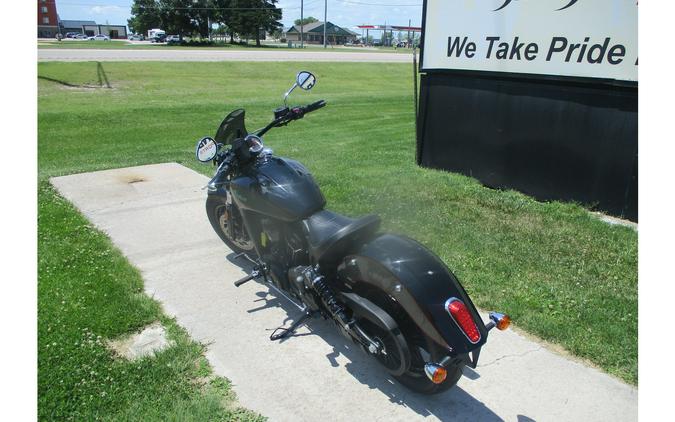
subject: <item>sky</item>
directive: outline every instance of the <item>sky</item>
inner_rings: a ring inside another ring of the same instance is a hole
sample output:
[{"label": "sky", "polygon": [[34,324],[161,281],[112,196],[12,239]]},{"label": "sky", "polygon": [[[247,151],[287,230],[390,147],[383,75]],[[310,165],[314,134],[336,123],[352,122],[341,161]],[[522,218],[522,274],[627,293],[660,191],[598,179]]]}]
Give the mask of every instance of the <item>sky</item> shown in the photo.
[{"label": "sky", "polygon": [[[422,6],[422,0],[328,0],[328,15],[327,20],[340,26],[351,28],[360,33],[354,26],[362,24],[376,24],[407,25],[410,19],[413,26],[421,26]],[[93,20],[100,24],[126,24],[130,14],[132,0],[56,0],[57,9],[60,19],[71,20]],[[279,0],[278,7],[282,8],[283,17],[282,22],[285,27],[290,26],[294,20],[300,18],[300,0]],[[313,16],[322,21],[324,14],[324,0],[304,0],[304,17]]]}]

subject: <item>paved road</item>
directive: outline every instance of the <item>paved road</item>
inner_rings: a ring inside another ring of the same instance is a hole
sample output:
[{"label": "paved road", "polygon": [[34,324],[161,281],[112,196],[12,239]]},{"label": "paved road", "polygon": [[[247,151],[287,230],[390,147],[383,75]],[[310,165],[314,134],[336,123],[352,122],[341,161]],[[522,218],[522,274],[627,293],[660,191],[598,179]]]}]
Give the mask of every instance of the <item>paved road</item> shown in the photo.
[{"label": "paved road", "polygon": [[637,390],[597,370],[564,358],[512,331],[491,333],[488,343],[483,349],[477,371],[467,369],[456,387],[442,394],[430,397],[413,394],[392,380],[375,362],[338,334],[329,322],[314,319],[294,337],[279,344],[268,339],[272,330],[297,316],[299,311],[283,298],[275,296],[262,283],[250,282],[237,289],[231,283],[244,275],[244,271],[209,226],[204,210],[206,177],[175,163],[169,163],[52,178],[52,183],[98,227],[107,233],[115,244],[142,273],[147,293],[162,302],[164,310],[186,328],[192,337],[208,346],[207,356],[216,373],[230,378],[242,405],[269,417],[273,421],[402,421],[427,420],[460,421],[633,421],[637,419]]},{"label": "paved road", "polygon": [[286,61],[329,62],[391,62],[408,63],[412,61],[412,54],[328,51],[258,50],[212,50],[178,49],[137,50],[125,49],[38,49],[38,61],[45,61]]}]

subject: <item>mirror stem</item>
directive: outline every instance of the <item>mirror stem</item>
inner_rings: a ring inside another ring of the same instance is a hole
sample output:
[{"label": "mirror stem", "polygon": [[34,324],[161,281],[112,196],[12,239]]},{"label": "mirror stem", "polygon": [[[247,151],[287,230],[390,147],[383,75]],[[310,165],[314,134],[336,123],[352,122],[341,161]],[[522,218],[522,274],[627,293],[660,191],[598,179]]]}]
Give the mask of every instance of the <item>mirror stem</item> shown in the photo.
[{"label": "mirror stem", "polygon": [[285,93],[284,98],[284,105],[287,106],[287,99],[288,97],[291,93],[297,86],[297,82],[293,84],[289,90]]}]

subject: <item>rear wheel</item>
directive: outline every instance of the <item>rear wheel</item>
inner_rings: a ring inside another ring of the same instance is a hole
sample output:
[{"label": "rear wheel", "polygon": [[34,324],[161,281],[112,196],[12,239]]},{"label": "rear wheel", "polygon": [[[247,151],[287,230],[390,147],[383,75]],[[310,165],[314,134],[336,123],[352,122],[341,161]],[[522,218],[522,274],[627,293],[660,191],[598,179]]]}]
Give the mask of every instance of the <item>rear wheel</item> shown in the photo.
[{"label": "rear wheel", "polygon": [[[253,242],[248,236],[240,220],[238,222],[231,214],[235,213],[234,205],[230,205],[228,211],[228,205],[225,197],[217,195],[208,195],[206,203],[206,210],[208,218],[214,230],[227,246],[235,253],[246,253],[253,258],[256,254]],[[232,228],[235,235],[231,237],[230,224],[236,225]]]},{"label": "rear wheel", "polygon": [[[446,379],[438,384],[433,383],[426,375],[424,371],[424,365],[428,362],[439,362],[448,354],[443,349],[426,337],[412,321],[406,312],[384,292],[372,289],[367,292],[363,292],[364,296],[384,310],[396,321],[409,348],[410,360],[409,368],[403,373],[399,375],[391,374],[395,379],[408,388],[418,393],[425,394],[436,394],[446,391],[455,385],[461,377],[465,364],[463,360],[459,359],[446,366],[447,374]],[[377,331],[368,326],[368,333],[377,339]],[[388,371],[393,362],[384,362],[378,358]],[[385,359],[394,360],[394,366],[397,356],[390,356]]]},{"label": "rear wheel", "polygon": [[402,333],[398,329],[395,333],[380,326],[366,319],[360,319],[358,322],[360,328],[364,330],[378,347],[380,351],[373,355],[392,375],[397,374],[405,373],[410,364],[408,345]]},{"label": "rear wheel", "polygon": [[[424,361],[419,350],[419,345],[414,345],[415,351],[411,351],[412,362],[410,370],[400,376],[394,376],[398,381],[413,391],[424,394],[437,394],[446,391],[455,385],[461,377],[465,363],[451,364],[445,367],[447,371],[447,375],[445,380],[439,384],[435,384],[428,378],[424,372]],[[436,355],[439,357],[432,357],[431,361],[438,362],[445,356]]]}]

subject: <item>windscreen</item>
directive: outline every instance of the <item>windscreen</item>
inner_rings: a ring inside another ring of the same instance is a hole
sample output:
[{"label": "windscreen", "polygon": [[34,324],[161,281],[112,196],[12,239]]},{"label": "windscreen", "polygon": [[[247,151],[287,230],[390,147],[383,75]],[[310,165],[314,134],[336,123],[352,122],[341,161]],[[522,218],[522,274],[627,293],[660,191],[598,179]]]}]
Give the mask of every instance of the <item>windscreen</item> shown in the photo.
[{"label": "windscreen", "polygon": [[248,133],[245,127],[245,109],[237,109],[224,118],[217,132],[215,138],[216,142],[226,144],[224,145],[232,144],[236,139],[245,137]]}]

